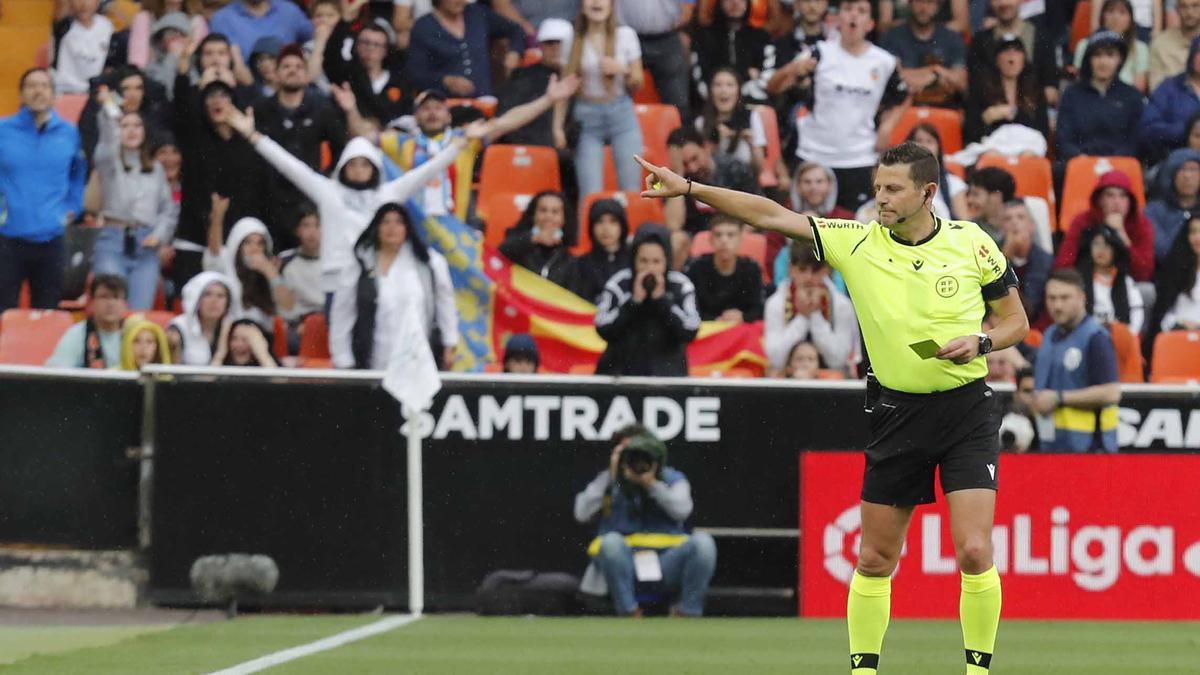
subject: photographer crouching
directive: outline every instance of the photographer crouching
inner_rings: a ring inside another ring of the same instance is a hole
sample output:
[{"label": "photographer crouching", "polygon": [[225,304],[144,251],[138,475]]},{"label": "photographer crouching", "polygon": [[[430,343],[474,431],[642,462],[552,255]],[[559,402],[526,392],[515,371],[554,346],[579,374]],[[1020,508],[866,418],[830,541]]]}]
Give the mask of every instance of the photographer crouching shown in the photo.
[{"label": "photographer crouching", "polygon": [[609,464],[575,499],[574,513],[578,522],[586,524],[598,518],[597,536],[587,550],[592,561],[581,585],[581,591],[597,595],[610,594],[617,615],[641,617],[641,611],[635,591],[669,595],[674,601],[671,608],[671,616],[702,616],[708,586],[716,565],[716,547],[712,537],[705,533],[689,533],[685,523],[694,508],[690,485],[684,473],[666,465],[667,451],[665,444],[640,425],[634,424],[616,433]]}]

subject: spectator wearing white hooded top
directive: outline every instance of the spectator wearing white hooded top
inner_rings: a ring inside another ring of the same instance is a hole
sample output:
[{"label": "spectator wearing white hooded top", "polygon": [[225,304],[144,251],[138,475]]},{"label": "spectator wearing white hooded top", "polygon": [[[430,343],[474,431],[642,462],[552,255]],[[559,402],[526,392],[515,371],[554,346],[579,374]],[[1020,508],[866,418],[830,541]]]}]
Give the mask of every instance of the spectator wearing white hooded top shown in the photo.
[{"label": "spectator wearing white hooded top", "polygon": [[241,317],[241,289],[236,280],[217,272],[205,271],[192,278],[182,289],[182,303],[183,313],[171,320],[167,332],[177,332],[182,344],[178,351],[182,354],[181,364],[193,366],[206,366],[210,364],[217,349],[224,325]]},{"label": "spectator wearing white hooded top", "polygon": [[229,124],[247,138],[259,153],[317,206],[321,223],[322,286],[327,296],[345,286],[352,285],[358,277],[359,267],[355,260],[355,244],[380,206],[387,203],[403,203],[425,188],[426,183],[450,167],[470,139],[480,138],[484,125],[477,123],[468,126],[466,136],[455,139],[429,161],[388,182],[383,182],[383,161],[381,151],[365,138],[357,137],[348,143],[336,165],[332,177],[326,177],[286,151],[277,143],[255,129],[252,108],[243,114],[234,110],[229,113]]},{"label": "spectator wearing white hooded top", "polygon": [[240,286],[243,309],[242,317],[254,320],[267,334],[273,330],[274,317],[277,312],[290,310],[295,305],[295,296],[284,280],[272,258],[273,241],[266,225],[258,218],[244,217],[237,221],[222,245],[221,239],[222,225],[229,200],[214,194],[207,248],[203,256],[203,265],[205,270],[218,272],[237,281]]},{"label": "spectator wearing white hooded top", "polygon": [[330,348],[333,364],[336,368],[386,369],[405,320],[410,317],[409,305],[416,305],[416,315],[422,322],[422,332],[429,337],[432,352],[439,369],[451,364],[455,346],[459,340],[458,319],[448,265],[444,257],[427,247],[414,230],[409,212],[400,204],[388,203],[380,207],[356,244],[355,253],[359,271],[356,282],[340,289],[335,293],[330,314]]}]

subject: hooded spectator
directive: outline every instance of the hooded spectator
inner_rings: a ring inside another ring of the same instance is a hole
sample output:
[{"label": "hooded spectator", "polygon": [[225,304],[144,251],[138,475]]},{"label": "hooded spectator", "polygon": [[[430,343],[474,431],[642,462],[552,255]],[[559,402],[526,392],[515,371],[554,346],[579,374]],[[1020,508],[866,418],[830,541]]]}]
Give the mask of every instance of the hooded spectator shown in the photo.
[{"label": "hooded spectator", "polygon": [[528,334],[522,333],[512,335],[506,344],[503,359],[503,372],[517,374],[535,374],[540,366],[540,356],[535,340]]},{"label": "hooded spectator", "polygon": [[121,370],[136,371],[147,365],[154,364],[169,365],[173,362],[171,352],[165,332],[158,324],[135,315],[128,318],[124,323],[120,363]]},{"label": "hooded spectator", "polygon": [[1152,93],[1142,118],[1139,137],[1145,156],[1153,161],[1187,144],[1188,121],[1200,111],[1200,96],[1196,93],[1200,84],[1200,35],[1192,41],[1187,60],[1186,71],[1165,80]]},{"label": "hooded spectator", "polygon": [[54,87],[50,72],[36,67],[25,72],[20,79],[21,108],[15,115],[0,119],[0,193],[3,197],[3,226],[0,230],[0,312],[17,306],[22,283],[28,280],[33,308],[56,308],[62,297],[65,256],[63,237],[65,229],[82,211],[87,169],[77,130],[53,111]]},{"label": "hooded spectator", "polygon": [[751,26],[747,21],[750,8],[749,0],[717,0],[714,18],[710,25],[693,28],[692,52],[697,57],[692,72],[692,81],[701,84],[701,96],[706,99],[711,98],[711,81],[720,70],[729,70],[740,87],[743,82],[756,83],[762,71],[765,50],[772,40],[765,30]]},{"label": "hooded spectator", "polygon": [[99,112],[100,140],[95,156],[95,169],[99,177],[102,194],[102,215],[105,226],[98,235],[95,245],[93,267],[96,274],[114,274],[126,279],[129,287],[129,306],[136,311],[151,310],[159,284],[159,249],[174,237],[178,211],[163,169],[152,157],[143,118],[138,112],[121,112],[107,88],[102,86],[96,94],[103,106]]},{"label": "hooded spectator", "polygon": [[1084,280],[1088,312],[1104,325],[1116,321],[1126,324],[1134,334],[1140,334],[1144,321],[1144,302],[1139,290],[1129,274],[1130,257],[1129,251],[1117,230],[1102,223],[1089,228],[1079,239],[1075,265]]},{"label": "hooded spectator", "polygon": [[573,269],[573,259],[568,249],[575,244],[577,227],[564,195],[556,191],[543,191],[532,198],[518,222],[507,231],[504,241],[499,245],[499,251],[512,262],[561,286],[567,286]]},{"label": "hooded spectator", "polygon": [[382,204],[403,203],[425,188],[428,181],[451,165],[467,142],[465,137],[446,144],[438,154],[420,166],[391,181],[383,182],[383,158],[378,148],[365,138],[354,138],[347,144],[330,177],[326,177],[289,153],[273,140],[256,130],[253,115],[234,114],[231,121],[263,157],[317,206],[322,224],[321,253],[324,289],[329,294],[358,279],[359,265],[355,263],[354,246]]},{"label": "hooded spectator", "polygon": [[1090,210],[1078,215],[1071,224],[1059,248],[1055,263],[1056,268],[1076,266],[1077,254],[1081,251],[1080,243],[1084,233],[1097,225],[1106,224],[1113,229],[1129,254],[1130,262],[1129,272],[1135,281],[1151,281],[1154,269],[1154,236],[1153,227],[1138,206],[1129,177],[1124,172],[1113,170],[1101,176],[1092,193]]},{"label": "hooded spectator", "polygon": [[631,250],[631,265],[608,280],[598,305],[595,321],[596,329],[607,345],[597,364],[596,373],[612,375],[688,376],[687,345],[696,337],[701,321],[696,306],[695,293],[692,283],[684,274],[669,270],[671,255],[671,237],[669,231],[659,226],[645,225],[637,232]]},{"label": "hooded spectator", "polygon": [[[1133,18],[1134,10],[1130,0],[1104,0],[1100,13],[1099,32],[1111,32],[1116,34],[1125,46],[1126,57],[1119,70],[1119,80],[1132,86],[1144,95],[1149,89],[1149,67],[1150,53],[1149,46],[1138,37],[1137,26]],[[1080,40],[1075,49],[1073,66],[1081,70],[1087,62],[1086,52],[1090,49],[1090,40]],[[1080,78],[1086,82],[1086,78]]]},{"label": "hooded spectator", "polygon": [[588,224],[591,248],[587,253],[575,259],[570,290],[589,302],[597,303],[608,279],[619,271],[629,266],[629,252],[628,245],[629,227],[625,209],[618,201],[610,199],[593,201],[588,214]]},{"label": "hooded spectator", "polygon": [[1084,53],[1079,80],[1064,92],[1060,105],[1055,140],[1057,147],[1056,160],[1064,163],[1079,155],[1133,157],[1137,155],[1136,137],[1143,110],[1143,96],[1136,88],[1116,78],[1127,57],[1127,44],[1116,32],[1102,31],[1093,34]]},{"label": "hooded spectator", "polygon": [[[278,310],[286,311],[294,307],[295,299],[291,291],[287,288],[273,259],[273,241],[264,223],[256,218],[247,217],[238,220],[222,246],[220,239],[220,219],[214,218],[210,229],[209,246],[204,255],[204,268],[236,279],[240,285],[244,317],[258,322],[265,332],[273,329],[273,318]],[[215,205],[213,213],[219,213],[223,207]]]},{"label": "hooded spectator", "polygon": [[277,73],[278,57],[284,45],[279,39],[273,36],[264,36],[257,39],[249,55],[248,63],[253,76],[256,93],[264,97],[270,97],[274,95],[277,88]]},{"label": "hooded spectator", "polygon": [[1200,152],[1189,148],[1182,148],[1171,153],[1159,171],[1156,182],[1158,198],[1146,204],[1145,214],[1152,224],[1154,232],[1154,251],[1156,261],[1161,263],[1182,231],[1191,213],[1200,206]]},{"label": "hooded spectator", "polygon": [[206,366],[210,364],[219,345],[220,338],[226,322],[231,322],[242,317],[241,290],[236,280],[216,272],[206,271],[196,275],[182,289],[182,313],[170,321],[169,328],[177,331],[182,344],[180,351],[182,364],[192,366]]},{"label": "hooded spectator", "polygon": [[1176,330],[1200,330],[1200,212],[1192,215],[1180,231],[1166,257],[1160,273],[1158,286],[1160,290],[1148,329],[1145,343],[1148,352],[1157,332]]},{"label": "hooded spectator", "polygon": [[413,315],[408,312],[408,305],[415,305],[416,316],[422,323],[422,333],[428,336],[434,359],[439,368],[448,367],[459,339],[457,310],[447,262],[440,254],[429,249],[417,234],[408,210],[396,203],[385,203],[378,209],[358,240],[354,250],[358,271],[354,282],[335,292],[330,315],[330,347],[334,367],[385,370],[393,353],[396,338],[402,333],[404,321]]}]

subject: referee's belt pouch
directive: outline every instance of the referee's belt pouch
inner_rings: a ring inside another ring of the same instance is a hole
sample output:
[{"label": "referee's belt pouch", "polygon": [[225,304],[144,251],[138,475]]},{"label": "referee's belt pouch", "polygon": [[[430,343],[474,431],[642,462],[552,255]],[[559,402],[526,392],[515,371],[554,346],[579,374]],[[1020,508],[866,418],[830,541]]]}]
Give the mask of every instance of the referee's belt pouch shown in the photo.
[{"label": "referee's belt pouch", "polygon": [[864,411],[871,414],[874,410],[875,404],[879,401],[881,394],[881,387],[872,370],[868,369],[866,377],[866,384],[864,402]]}]

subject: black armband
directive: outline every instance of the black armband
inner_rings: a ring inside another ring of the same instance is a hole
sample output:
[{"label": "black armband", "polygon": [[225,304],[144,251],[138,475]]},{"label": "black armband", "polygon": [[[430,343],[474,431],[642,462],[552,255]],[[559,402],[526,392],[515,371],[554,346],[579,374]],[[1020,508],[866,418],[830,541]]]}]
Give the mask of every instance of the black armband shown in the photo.
[{"label": "black armband", "polygon": [[1011,265],[1007,264],[1005,271],[998,279],[982,288],[982,294],[985,301],[993,301],[998,300],[1006,296],[1009,288],[1019,288],[1019,281],[1017,276]]}]

